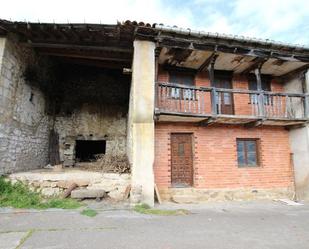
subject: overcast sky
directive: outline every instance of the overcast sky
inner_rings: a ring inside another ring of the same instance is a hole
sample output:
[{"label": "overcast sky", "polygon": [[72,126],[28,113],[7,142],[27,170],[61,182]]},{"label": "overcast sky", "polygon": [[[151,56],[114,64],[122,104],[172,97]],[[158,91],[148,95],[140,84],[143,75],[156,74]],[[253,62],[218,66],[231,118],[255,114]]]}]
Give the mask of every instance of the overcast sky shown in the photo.
[{"label": "overcast sky", "polygon": [[0,18],[11,20],[39,22],[65,22],[116,23],[117,21],[134,20],[155,23],[162,23],[166,25],[174,25],[181,27],[214,32],[234,34],[299,44],[309,45],[309,0],[206,0],[172,0],[168,1],[158,0],[82,0],[52,0],[48,1],[40,0],[2,0],[0,11]]}]

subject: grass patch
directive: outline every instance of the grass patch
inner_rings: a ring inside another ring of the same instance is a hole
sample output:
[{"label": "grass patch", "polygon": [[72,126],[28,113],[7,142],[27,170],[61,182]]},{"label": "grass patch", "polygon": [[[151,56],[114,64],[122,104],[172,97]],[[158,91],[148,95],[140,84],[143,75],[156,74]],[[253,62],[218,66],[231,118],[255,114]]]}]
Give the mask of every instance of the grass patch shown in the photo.
[{"label": "grass patch", "polygon": [[26,208],[42,209],[53,208],[69,209],[73,209],[81,207],[81,205],[78,201],[70,199],[64,199],[56,198],[44,199],[41,194],[30,190],[28,186],[20,182],[13,184],[9,181],[6,181],[4,177],[0,177],[0,207]]},{"label": "grass patch", "polygon": [[186,215],[190,213],[188,210],[182,209],[170,210],[152,209],[149,205],[145,204],[139,204],[134,207],[134,211],[143,214],[158,215],[165,216],[182,215]]},{"label": "grass patch", "polygon": [[95,210],[91,209],[87,208],[89,209],[85,209],[80,213],[83,215],[90,217],[94,217],[98,214]]}]

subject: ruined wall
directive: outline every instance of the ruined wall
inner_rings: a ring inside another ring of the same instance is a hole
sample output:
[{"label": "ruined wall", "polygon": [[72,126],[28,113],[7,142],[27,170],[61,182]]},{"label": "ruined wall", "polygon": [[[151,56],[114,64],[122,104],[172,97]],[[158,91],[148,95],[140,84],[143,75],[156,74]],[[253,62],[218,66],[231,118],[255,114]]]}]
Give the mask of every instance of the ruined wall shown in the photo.
[{"label": "ruined wall", "polygon": [[10,39],[0,38],[0,132],[0,174],[3,174],[37,168],[46,165],[48,158],[48,129],[49,125],[47,116],[44,112],[45,106],[44,95],[40,90],[26,83],[24,76],[25,69],[27,65],[36,63],[36,58],[33,52],[28,48],[23,47],[14,42],[14,38]]},{"label": "ruined wall", "polygon": [[74,160],[74,149],[76,140],[106,140],[106,154],[124,154],[126,151],[126,109],[119,106],[96,106],[85,104],[79,109],[74,111],[71,116],[56,117],[55,130],[59,135],[59,147],[60,159],[61,161],[70,160]]},{"label": "ruined wall", "polygon": [[74,164],[75,158],[75,140],[106,140],[106,154],[119,155],[126,153],[126,139],[128,103],[128,99],[130,83],[130,79],[119,70],[107,70],[100,68],[95,68],[72,65],[63,65],[61,77],[56,88],[58,92],[53,98],[57,99],[55,106],[56,111],[54,121],[51,125],[59,136],[59,147],[60,161],[64,161],[65,166]]}]

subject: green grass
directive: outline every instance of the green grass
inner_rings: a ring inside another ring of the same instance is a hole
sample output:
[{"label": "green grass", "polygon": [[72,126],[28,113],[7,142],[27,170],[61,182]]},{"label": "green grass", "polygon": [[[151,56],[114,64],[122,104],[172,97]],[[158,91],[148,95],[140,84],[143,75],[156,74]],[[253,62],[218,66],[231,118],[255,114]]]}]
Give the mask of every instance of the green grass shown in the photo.
[{"label": "green grass", "polygon": [[44,199],[41,194],[30,190],[28,186],[20,182],[13,184],[8,181],[6,181],[4,177],[0,177],[0,207],[26,208],[42,209],[53,208],[69,209],[73,209],[81,207],[81,204],[75,200],[70,199],[66,199],[54,198]]},{"label": "green grass", "polygon": [[80,213],[83,215],[90,217],[94,217],[98,214],[95,210],[91,209],[87,208],[89,209],[85,209]]},{"label": "green grass", "polygon": [[189,214],[189,211],[184,209],[169,210],[153,209],[148,205],[146,204],[139,204],[134,207],[134,211],[135,211],[142,214],[158,215],[165,216],[181,215],[185,215]]}]

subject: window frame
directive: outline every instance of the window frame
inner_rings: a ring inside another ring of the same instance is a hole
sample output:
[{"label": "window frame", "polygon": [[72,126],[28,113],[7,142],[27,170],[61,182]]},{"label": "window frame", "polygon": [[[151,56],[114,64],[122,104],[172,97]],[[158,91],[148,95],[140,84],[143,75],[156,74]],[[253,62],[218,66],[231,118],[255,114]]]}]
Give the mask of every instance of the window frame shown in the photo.
[{"label": "window frame", "polygon": [[[254,168],[261,167],[260,156],[260,139],[258,138],[236,138],[236,148],[237,160],[237,164],[238,168]],[[248,151],[247,147],[246,142],[251,142],[254,141],[255,143],[255,158],[256,163],[257,164],[253,165],[248,164]],[[243,151],[244,155],[244,164],[240,164],[238,158],[238,142],[244,142],[244,147]]]}]

